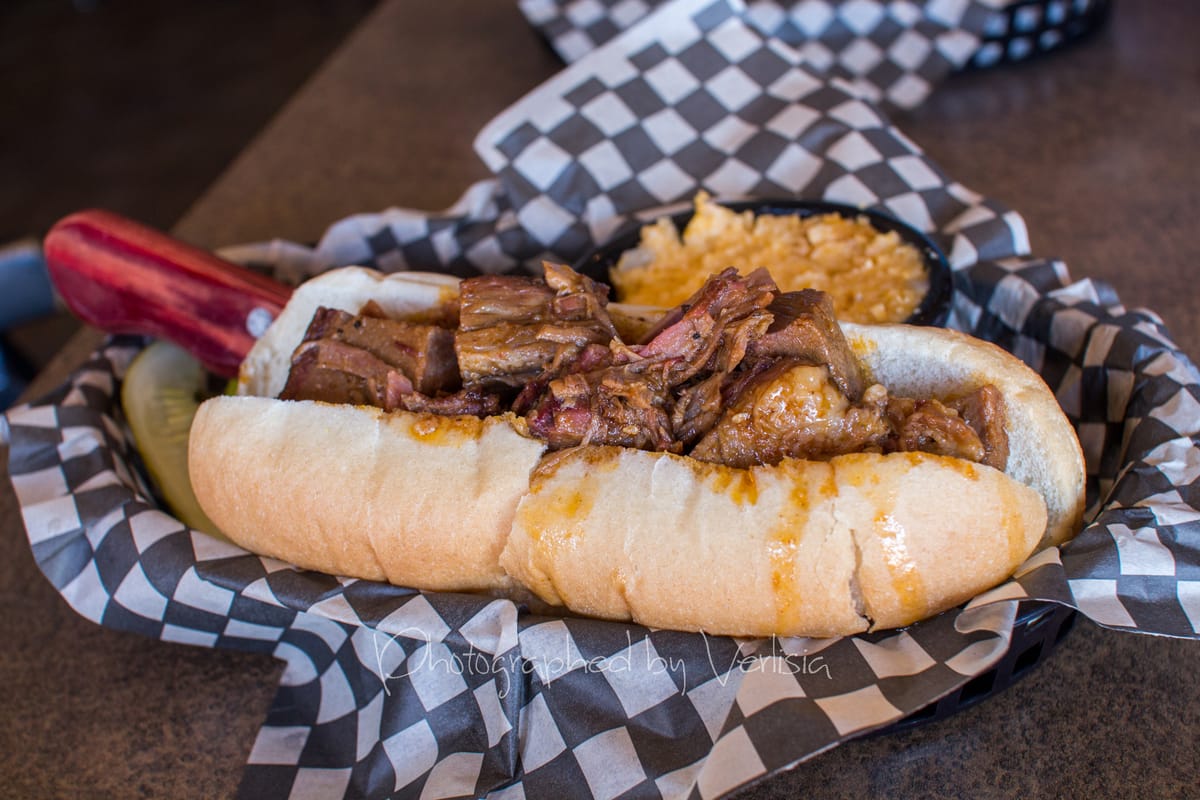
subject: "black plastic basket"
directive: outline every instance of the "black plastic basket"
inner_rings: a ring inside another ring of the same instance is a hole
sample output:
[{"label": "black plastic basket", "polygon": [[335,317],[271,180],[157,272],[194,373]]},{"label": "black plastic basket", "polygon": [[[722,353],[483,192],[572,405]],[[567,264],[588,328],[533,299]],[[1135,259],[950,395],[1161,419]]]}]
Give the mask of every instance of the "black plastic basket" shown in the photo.
[{"label": "black plastic basket", "polygon": [[1077,613],[1074,609],[1054,603],[1040,602],[1024,602],[1019,605],[1009,649],[992,668],[970,680],[958,689],[903,719],[878,731],[874,735],[885,735],[910,729],[925,723],[947,718],[1005,689],[1046,658],[1073,628]]},{"label": "black plastic basket", "polygon": [[979,48],[965,69],[979,69],[1026,60],[1032,56],[1057,50],[1084,37],[1100,28],[1110,14],[1112,0],[1021,0],[995,12],[989,19]]}]

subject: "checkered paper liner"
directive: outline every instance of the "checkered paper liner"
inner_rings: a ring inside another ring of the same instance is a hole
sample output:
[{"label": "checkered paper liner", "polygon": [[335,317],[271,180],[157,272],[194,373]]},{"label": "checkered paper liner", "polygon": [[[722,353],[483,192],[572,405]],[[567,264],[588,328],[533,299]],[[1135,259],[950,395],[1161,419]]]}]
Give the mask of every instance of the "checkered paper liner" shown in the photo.
[{"label": "checkered paper liner", "polygon": [[842,82],[828,81],[785,42],[761,35],[738,4],[706,1],[674,2],[579,60],[490,123],[476,143],[496,177],[471,188],[457,206],[440,216],[395,209],[334,224],[315,251],[281,244],[240,254],[272,262],[278,275],[295,279],[336,262],[466,272],[517,269],[548,253],[566,261],[627,223],[687,201],[699,187],[722,196],[800,196],[856,203],[890,212],[936,237],[958,270],[952,325],[1000,343],[1042,372],[1081,434],[1089,471],[1090,524],[1069,546],[1037,555],[1008,583],[957,610],[899,631],[832,640],[734,640],[574,618],[537,617],[505,600],[406,589],[296,570],[191,530],[165,513],[144,482],[117,401],[120,379],[142,340],[115,338],[53,395],[9,412],[10,471],[37,562],[66,600],[89,620],[171,641],[270,653],[287,664],[278,694],[254,745],[240,791],[246,797],[402,796],[407,797],[715,797],[920,709],[993,665],[1008,648],[1018,598],[1061,602],[1110,627],[1196,639],[1200,623],[1199,375],[1149,312],[1127,312],[1104,285],[1071,281],[1062,263],[1031,258],[1021,217],[949,180],[870,103]]},{"label": "checkered paper liner", "polygon": [[[1060,49],[1101,26],[1110,10],[1110,0],[993,0],[977,3],[906,0],[747,0],[747,21],[767,36],[774,36],[800,49],[815,67],[855,85],[864,95],[882,104],[904,109],[918,105],[947,73],[966,68],[981,69]],[[519,0],[522,11],[565,62],[572,63],[633,25],[666,0]]]},{"label": "checkered paper liner", "polygon": [[[915,108],[948,73],[966,68],[983,68],[1055,50],[1090,32],[1105,19],[1109,0],[991,0],[987,2],[928,0],[747,0],[746,21],[766,36],[778,38],[798,49],[812,66],[854,87],[857,92],[881,105],[902,109]],[[572,63],[635,24],[666,0],[520,0],[521,10],[565,62]]]},{"label": "checkered paper liner", "polygon": [[[980,48],[981,35],[1005,19],[992,2],[917,2],[910,0],[804,0],[795,2],[748,0],[745,5],[744,21],[760,33],[793,46],[807,63],[871,101],[899,108],[913,108],[925,99],[934,86],[951,72],[963,68]],[[539,29],[562,59],[571,64],[634,25],[654,10],[669,3],[662,0],[521,0],[520,6],[529,21]]]}]

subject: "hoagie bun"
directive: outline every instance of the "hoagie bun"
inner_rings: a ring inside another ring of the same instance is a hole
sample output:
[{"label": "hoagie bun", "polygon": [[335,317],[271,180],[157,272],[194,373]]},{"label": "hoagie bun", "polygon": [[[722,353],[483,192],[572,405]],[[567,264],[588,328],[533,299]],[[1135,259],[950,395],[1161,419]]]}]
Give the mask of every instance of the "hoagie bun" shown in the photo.
[{"label": "hoagie bun", "polygon": [[[1072,535],[1081,515],[1083,471],[1077,440],[1045,384],[1017,359],[999,349],[953,332],[897,326],[842,326],[867,378],[895,391],[946,399],[988,384],[999,389],[1007,416],[1009,456],[1005,471],[954,457],[917,452],[866,452],[738,468],[671,453],[589,444],[552,451],[520,415],[452,416],[315,401],[273,399],[288,381],[288,363],[318,305],[356,313],[371,303],[391,316],[435,319],[454,314],[455,279],[404,273],[385,278],[368,270],[347,267],[305,283],[243,364],[238,397],[216,397],[202,405],[191,432],[189,465],[197,497],[205,511],[230,538],[252,551],[322,571],[426,589],[531,593],[581,614],[714,634],[831,636],[905,625],[962,602],[1003,580],[1038,547]],[[647,327],[647,311],[608,306],[615,325]]]}]

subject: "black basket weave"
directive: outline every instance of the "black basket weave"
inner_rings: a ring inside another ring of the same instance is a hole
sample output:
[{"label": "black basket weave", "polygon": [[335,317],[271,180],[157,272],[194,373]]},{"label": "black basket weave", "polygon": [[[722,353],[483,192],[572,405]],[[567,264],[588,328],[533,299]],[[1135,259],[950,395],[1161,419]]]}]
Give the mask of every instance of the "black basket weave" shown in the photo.
[{"label": "black basket weave", "polygon": [[1059,49],[1078,40],[1099,29],[1108,17],[1112,6],[1112,0],[1022,0],[995,12],[989,20],[979,48],[965,69],[979,69],[1026,60],[1033,56]]}]

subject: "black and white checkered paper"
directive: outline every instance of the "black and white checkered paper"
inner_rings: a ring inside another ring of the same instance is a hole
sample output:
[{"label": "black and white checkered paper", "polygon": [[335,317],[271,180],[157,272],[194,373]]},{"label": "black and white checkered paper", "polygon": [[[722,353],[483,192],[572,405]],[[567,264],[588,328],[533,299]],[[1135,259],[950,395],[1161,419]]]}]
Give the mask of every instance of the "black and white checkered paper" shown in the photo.
[{"label": "black and white checkered paper", "polygon": [[[802,0],[793,3],[774,0],[746,0],[743,20],[764,36],[777,39],[795,48],[804,60],[831,79],[851,86],[855,91],[877,103],[910,109],[925,99],[934,86],[954,70],[963,68],[982,47],[981,34],[995,29],[1007,17],[990,2],[915,2],[911,0]],[[663,0],[521,0],[520,6],[530,22],[538,28],[565,62],[574,62],[643,19],[650,12],[666,4]]]},{"label": "black and white checkered paper", "polygon": [[[1089,281],[1071,282],[1062,263],[1031,258],[1022,218],[950,181],[843,76],[826,74],[800,49],[762,31],[747,8],[727,0],[673,0],[593,49],[486,126],[476,148],[495,174],[442,215],[397,209],[349,218],[333,226],[315,251],[280,246],[237,253],[271,261],[279,276],[294,280],[341,262],[465,273],[529,268],[544,256],[569,261],[624,226],[687,202],[699,188],[721,197],[799,197],[838,201],[884,210],[935,236],[957,268],[952,325],[999,343],[1041,371],[1081,434],[1089,473],[1089,525],[1070,545],[1033,556],[1013,580],[957,610],[899,631],[833,640],[734,640],[574,618],[538,617],[504,599],[431,593],[301,571],[188,529],[161,509],[143,479],[119,409],[118,383],[143,341],[116,337],[54,394],[9,412],[10,469],[35,557],[48,578],[79,613],[101,624],[177,642],[271,653],[288,664],[277,697],[254,745],[240,790],[243,797],[714,797],[913,713],[991,667],[1010,645],[1017,600],[1029,598],[1066,604],[1108,627],[1200,639],[1200,376],[1149,311],[1126,311],[1108,288]],[[936,4],[970,14],[971,3]]]}]

